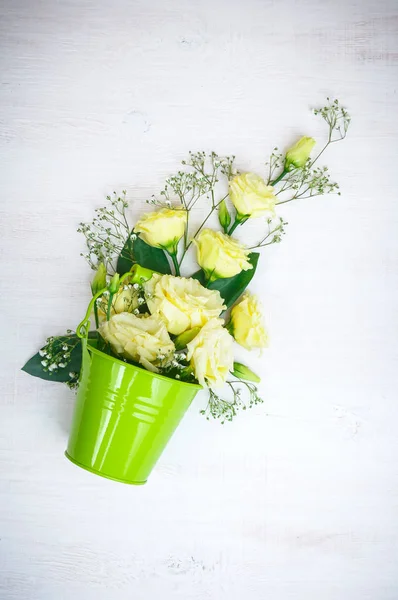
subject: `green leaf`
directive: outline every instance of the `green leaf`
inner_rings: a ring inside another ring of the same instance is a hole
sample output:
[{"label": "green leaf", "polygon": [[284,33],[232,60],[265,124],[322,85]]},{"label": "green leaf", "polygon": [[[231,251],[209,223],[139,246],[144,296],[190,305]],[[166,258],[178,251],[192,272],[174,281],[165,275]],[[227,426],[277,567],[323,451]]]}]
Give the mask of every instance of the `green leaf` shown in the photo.
[{"label": "green leaf", "polygon": [[128,272],[134,263],[133,242],[129,236],[118,258],[117,263],[116,270],[119,275],[123,275]]},{"label": "green leaf", "polygon": [[162,274],[171,274],[171,269],[167,258],[163,250],[150,246],[138,236],[133,243],[134,255],[135,261],[143,267],[147,268]]},{"label": "green leaf", "polygon": [[[254,266],[251,270],[243,271],[233,277],[229,278],[221,278],[212,282],[206,286],[209,289],[217,289],[220,293],[227,307],[230,308],[246,289],[255,274],[260,254],[258,253],[251,253],[248,258],[249,262]],[[206,285],[204,272],[201,270],[191,276],[195,279],[199,280],[202,285]]]},{"label": "green leaf", "polygon": [[[22,368],[22,370],[31,375],[49,381],[66,383],[72,379],[69,374],[71,372],[76,373],[80,373],[82,360],[82,349],[80,339],[74,334],[57,337],[54,343],[54,350],[61,349],[61,346],[67,342],[69,344],[76,342],[76,345],[71,352],[70,360],[65,367],[53,372],[46,371],[45,372],[41,363],[43,357],[37,352]],[[97,336],[97,332],[89,332],[89,338],[94,340]]]},{"label": "green leaf", "polygon": [[117,272],[121,275],[129,271],[132,265],[136,263],[144,267],[163,274],[171,274],[171,269],[168,260],[163,250],[150,246],[138,236],[137,236],[135,240],[131,240],[131,236],[126,242],[125,245],[120,254],[117,263]]}]

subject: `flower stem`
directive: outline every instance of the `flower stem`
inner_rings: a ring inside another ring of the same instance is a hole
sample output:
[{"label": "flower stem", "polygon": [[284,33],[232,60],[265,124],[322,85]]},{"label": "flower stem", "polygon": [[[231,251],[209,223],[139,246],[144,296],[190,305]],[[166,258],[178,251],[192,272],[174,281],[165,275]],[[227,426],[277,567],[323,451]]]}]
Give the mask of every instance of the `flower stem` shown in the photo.
[{"label": "flower stem", "polygon": [[288,170],[284,168],[283,170],[277,178],[271,182],[270,183],[271,187],[272,186],[276,185],[279,181],[281,181],[288,172]]},{"label": "flower stem", "polygon": [[168,252],[168,253],[172,260],[174,267],[176,276],[180,276],[180,269],[179,264],[177,258],[177,254],[175,251],[174,253]]},{"label": "flower stem", "polygon": [[235,220],[230,229],[227,233],[231,236],[232,234],[235,230],[240,224],[239,220],[235,219]]},{"label": "flower stem", "polygon": [[244,224],[249,217],[250,216],[246,216],[236,215],[235,219],[230,229],[227,233],[230,237],[232,234],[238,226]]},{"label": "flower stem", "polygon": [[97,299],[102,296],[107,289],[106,287],[103,288],[93,296],[88,306],[85,317],[78,325],[76,331],[76,335],[81,339],[87,337],[89,329],[90,324],[90,320],[89,318],[94,305]]},{"label": "flower stem", "polygon": [[98,307],[96,301],[94,304],[94,313],[96,326],[97,330],[99,326]]},{"label": "flower stem", "polygon": [[112,302],[114,295],[115,294],[111,293],[110,292],[109,297],[107,312],[107,321],[111,320],[110,319],[111,314]]},{"label": "flower stem", "polygon": [[187,252],[192,244],[193,241],[198,235],[208,220],[221,203],[221,202],[227,198],[228,194],[223,197],[223,198],[213,205],[210,211],[193,236],[186,246],[182,254],[179,264],[180,268]]}]

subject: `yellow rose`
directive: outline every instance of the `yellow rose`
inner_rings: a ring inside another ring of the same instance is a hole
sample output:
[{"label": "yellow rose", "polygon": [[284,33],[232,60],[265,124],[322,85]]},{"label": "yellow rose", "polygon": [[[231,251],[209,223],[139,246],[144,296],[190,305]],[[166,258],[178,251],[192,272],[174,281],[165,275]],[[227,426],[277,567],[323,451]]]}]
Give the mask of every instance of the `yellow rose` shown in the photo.
[{"label": "yellow rose", "polygon": [[100,326],[99,332],[105,341],[109,342],[114,352],[123,357],[140,363],[147,369],[151,371],[158,372],[157,364],[163,363],[169,356],[171,359],[175,349],[162,320],[155,316],[148,316],[138,317],[129,313],[116,314]]},{"label": "yellow rose", "polygon": [[198,326],[202,327],[210,318],[218,317],[225,307],[219,291],[207,289],[194,279],[178,277],[167,275],[154,274],[151,279],[144,284],[145,294],[149,311],[160,316],[165,323],[168,331],[174,335],[178,335],[187,330]]},{"label": "yellow rose", "polygon": [[187,358],[190,362],[196,378],[201,385],[205,387],[218,387],[224,384],[228,376],[229,372],[233,370],[233,338],[223,326],[223,320],[214,318],[207,322],[200,331],[187,346]]},{"label": "yellow rose", "polygon": [[187,214],[185,210],[179,209],[165,209],[150,213],[144,214],[142,218],[137,222],[134,228],[135,233],[139,233],[142,239],[151,246],[166,249],[173,253],[176,251],[177,244],[184,234],[187,222]]},{"label": "yellow rose", "polygon": [[292,170],[292,168],[303,168],[305,165],[316,142],[314,138],[304,136],[286,152],[285,159],[285,170]]},{"label": "yellow rose", "polygon": [[211,281],[220,278],[227,278],[232,277],[244,270],[253,269],[248,259],[250,251],[236,240],[225,234],[208,229],[204,229],[193,241],[197,248],[197,261]]},{"label": "yellow rose", "polygon": [[253,173],[245,173],[236,176],[229,182],[229,196],[238,213],[238,218],[244,216],[259,217],[266,213],[274,213],[276,198],[274,194],[274,188],[266,184],[262,178]]},{"label": "yellow rose", "polygon": [[256,348],[262,348],[268,346],[268,337],[263,324],[263,317],[260,304],[256,296],[246,292],[242,297],[241,301],[232,308],[230,322],[228,328],[231,333],[239,344],[249,350]]},{"label": "yellow rose", "polygon": [[[124,286],[113,296],[110,315],[113,315],[125,312],[131,313],[139,307],[138,296],[138,292],[131,286]],[[98,316],[100,321],[103,321],[106,317],[109,297],[109,293],[105,293],[97,300]]]}]

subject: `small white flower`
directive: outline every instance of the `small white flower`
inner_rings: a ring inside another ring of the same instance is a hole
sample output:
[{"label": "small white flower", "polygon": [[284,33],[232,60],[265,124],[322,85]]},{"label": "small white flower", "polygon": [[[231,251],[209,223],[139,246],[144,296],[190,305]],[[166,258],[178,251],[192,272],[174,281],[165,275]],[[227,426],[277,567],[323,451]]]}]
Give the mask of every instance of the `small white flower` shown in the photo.
[{"label": "small white flower", "polygon": [[63,351],[67,351],[68,350],[68,346],[67,345],[63,345],[62,348]]},{"label": "small white flower", "polygon": [[134,282],[133,287],[135,290],[141,289],[139,288],[141,287],[140,284],[136,283],[135,283]]},{"label": "small white flower", "polygon": [[64,358],[68,358],[68,354],[64,354],[63,357]]},{"label": "small white flower", "polygon": [[123,287],[123,291],[127,291],[129,288],[129,286],[128,285],[124,285]]},{"label": "small white flower", "polygon": [[163,360],[165,359],[165,355],[161,353],[160,352],[157,356],[158,361],[159,360]]},{"label": "small white flower", "polygon": [[176,374],[175,377],[175,379],[180,379],[180,375],[178,374]]},{"label": "small white flower", "polygon": [[46,360],[42,360],[41,363],[45,368],[48,364],[48,361]]},{"label": "small white flower", "polygon": [[138,304],[141,305],[145,303],[145,299],[141,297],[139,298],[138,299]]},{"label": "small white flower", "polygon": [[70,378],[74,378],[75,377],[75,373],[73,372],[69,372],[69,376]]},{"label": "small white flower", "polygon": [[137,235],[135,234],[133,234],[130,236],[132,241],[135,241],[137,239]]},{"label": "small white flower", "polygon": [[39,354],[41,357],[45,357],[47,354],[44,350],[40,350],[39,353]]},{"label": "small white flower", "polygon": [[67,365],[64,363],[59,363],[59,367],[62,368],[63,368]]},{"label": "small white flower", "polygon": [[139,315],[139,311],[137,307],[136,310],[135,308],[133,312],[135,315]]},{"label": "small white flower", "polygon": [[172,364],[173,367],[178,367],[180,366],[177,360],[173,360],[171,364]]}]

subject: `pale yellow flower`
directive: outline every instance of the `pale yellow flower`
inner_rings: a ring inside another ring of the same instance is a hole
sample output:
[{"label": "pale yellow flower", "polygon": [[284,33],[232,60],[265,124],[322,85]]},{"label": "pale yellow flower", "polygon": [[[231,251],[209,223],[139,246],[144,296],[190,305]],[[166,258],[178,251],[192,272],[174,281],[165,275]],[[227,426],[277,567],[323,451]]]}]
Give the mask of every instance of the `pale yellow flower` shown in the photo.
[{"label": "pale yellow flower", "polygon": [[167,249],[171,252],[175,252],[177,244],[184,234],[187,222],[187,214],[185,210],[179,209],[168,209],[164,208],[155,212],[144,214],[140,220],[136,224],[134,228],[135,233],[139,233],[141,238],[148,244],[154,247]]},{"label": "pale yellow flower", "polygon": [[99,332],[105,341],[109,342],[114,352],[122,357],[142,364],[147,370],[158,372],[157,364],[162,363],[168,357],[172,358],[173,353],[175,349],[163,321],[158,316],[144,316],[138,317],[130,313],[116,314],[100,326]]},{"label": "pale yellow flower", "polygon": [[228,328],[238,343],[242,346],[249,350],[256,348],[265,348],[268,344],[268,337],[264,326],[261,306],[256,296],[255,296],[246,291],[239,303],[234,306],[231,311],[231,318]]},{"label": "pale yellow flower", "polygon": [[316,142],[314,138],[304,136],[297,142],[286,152],[285,159],[285,169],[290,170],[293,168],[303,168],[305,165]]},{"label": "pale yellow flower", "polygon": [[187,345],[187,358],[190,362],[196,378],[201,385],[205,387],[219,387],[224,384],[230,371],[233,370],[233,338],[223,326],[223,319],[212,319],[206,323],[199,333]]},{"label": "pale yellow flower", "polygon": [[151,313],[159,315],[165,323],[168,331],[174,335],[178,335],[187,330],[198,326],[202,327],[209,319],[219,316],[225,307],[219,291],[207,289],[194,279],[178,277],[167,275],[154,274],[150,280],[144,283],[144,287],[148,308]]},{"label": "pale yellow flower", "polygon": [[197,261],[211,281],[220,278],[227,278],[232,277],[244,270],[248,270],[253,268],[248,259],[250,251],[236,240],[227,235],[220,232],[209,229],[204,229],[193,241],[197,248]]},{"label": "pale yellow flower", "polygon": [[274,214],[276,198],[274,194],[274,188],[266,184],[262,178],[255,174],[248,172],[236,176],[229,182],[229,196],[238,213],[238,217],[249,216],[254,218],[259,217],[265,214]]}]

